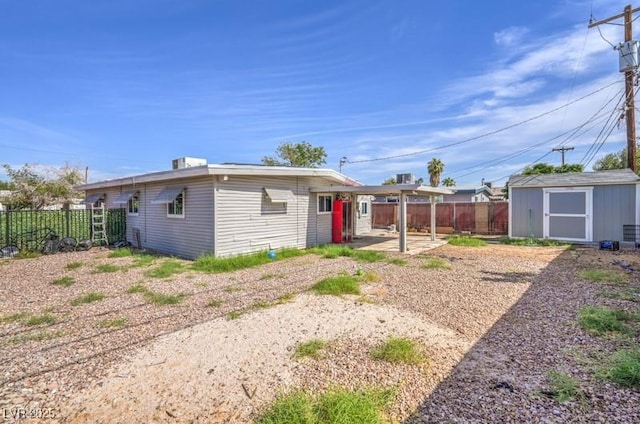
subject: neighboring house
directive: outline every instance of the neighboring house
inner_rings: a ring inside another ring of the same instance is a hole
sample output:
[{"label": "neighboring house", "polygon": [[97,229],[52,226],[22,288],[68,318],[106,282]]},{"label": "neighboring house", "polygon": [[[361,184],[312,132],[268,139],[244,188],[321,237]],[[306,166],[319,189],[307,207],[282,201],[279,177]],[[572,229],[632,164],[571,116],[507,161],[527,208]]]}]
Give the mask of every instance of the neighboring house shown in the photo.
[{"label": "neighboring house", "polygon": [[3,204],[3,200],[11,194],[11,191],[9,190],[0,190],[0,211],[6,211],[7,208],[5,204]]},{"label": "neighboring house", "polygon": [[[452,194],[448,194],[437,196],[436,201],[438,203],[484,202],[493,201],[494,193],[490,186],[483,185],[478,187],[469,186],[451,187],[444,187],[454,192]],[[398,203],[398,196],[394,195],[395,196],[377,196],[374,201],[380,203]],[[407,201],[412,203],[417,202],[430,203],[430,197],[418,196],[409,196]]]},{"label": "neighboring house", "polygon": [[344,195],[311,191],[311,186],[361,186],[357,182],[333,170],[324,169],[263,166],[259,165],[210,164],[194,166],[81,185],[77,188],[86,192],[86,203],[103,204],[108,208],[127,208],[127,240],[134,245],[185,258],[194,258],[206,253],[220,257],[267,249],[290,247],[306,248],[332,242],[332,213],[335,199],[357,200],[345,203],[350,212],[346,217],[351,236],[370,231],[370,201],[368,196]]},{"label": "neighboring house", "polygon": [[546,238],[579,242],[591,242],[603,240],[623,241],[623,225],[640,225],[640,209],[638,205],[640,198],[640,178],[629,169],[608,171],[535,175],[512,175],[509,180],[509,237],[527,237]]}]

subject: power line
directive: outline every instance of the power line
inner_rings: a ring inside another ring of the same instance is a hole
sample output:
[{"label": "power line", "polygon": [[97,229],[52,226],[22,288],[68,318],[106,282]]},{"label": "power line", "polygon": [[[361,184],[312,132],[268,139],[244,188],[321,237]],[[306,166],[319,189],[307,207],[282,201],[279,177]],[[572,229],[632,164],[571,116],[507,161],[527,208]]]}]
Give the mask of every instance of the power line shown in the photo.
[{"label": "power line", "polygon": [[[492,166],[505,162],[508,160],[526,153],[540,146],[547,144],[568,134],[570,134],[558,145],[562,146],[576,137],[579,131],[589,124],[594,123],[593,127],[589,127],[580,134],[581,135],[589,131],[607,114],[600,114],[616,97],[623,95],[623,91],[621,89],[620,93],[613,96],[589,118],[584,122],[576,127],[559,134],[534,145],[502,157],[497,161],[492,161]],[[486,160],[476,165],[465,168],[468,169],[475,169],[480,167],[480,169],[462,174],[453,174],[451,178],[459,178],[483,171],[488,168],[486,165]],[[617,109],[618,105],[613,109]]]},{"label": "power line", "polygon": [[530,122],[558,111],[598,93],[620,82],[621,81],[615,81],[607,85],[565,104],[517,123],[473,137],[444,145],[417,151],[410,153],[377,158],[359,160],[355,161],[349,161],[347,162],[352,164],[386,160],[414,156],[466,143],[497,134]]}]

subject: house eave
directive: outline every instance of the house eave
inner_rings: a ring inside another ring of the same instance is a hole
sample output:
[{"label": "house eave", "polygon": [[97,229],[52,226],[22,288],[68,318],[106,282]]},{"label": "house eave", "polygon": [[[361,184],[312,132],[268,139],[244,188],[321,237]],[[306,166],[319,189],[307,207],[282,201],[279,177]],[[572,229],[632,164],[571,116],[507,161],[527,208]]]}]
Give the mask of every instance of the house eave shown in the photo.
[{"label": "house eave", "polygon": [[331,169],[315,168],[278,167],[251,165],[226,165],[210,164],[201,166],[156,172],[119,178],[76,186],[76,189],[82,191],[101,189],[124,186],[134,186],[140,184],[178,180],[190,178],[213,176],[230,176],[234,175],[251,176],[267,176],[312,177],[319,177],[331,179],[337,183],[349,186],[362,185],[359,182]]}]

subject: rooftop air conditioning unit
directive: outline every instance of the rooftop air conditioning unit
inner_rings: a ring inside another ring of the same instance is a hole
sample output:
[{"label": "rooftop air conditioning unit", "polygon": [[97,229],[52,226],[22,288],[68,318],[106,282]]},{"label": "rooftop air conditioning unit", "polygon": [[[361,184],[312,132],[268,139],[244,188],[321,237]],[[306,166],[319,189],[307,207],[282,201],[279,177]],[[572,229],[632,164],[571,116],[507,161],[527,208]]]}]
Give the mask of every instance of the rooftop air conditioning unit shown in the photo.
[{"label": "rooftop air conditioning unit", "polygon": [[415,184],[415,178],[413,174],[411,173],[407,173],[403,174],[397,174],[396,177],[396,184]]},{"label": "rooftop air conditioning unit", "polygon": [[172,169],[180,169],[198,166],[207,165],[207,159],[188,157],[183,157],[181,158],[177,158],[172,161]]}]

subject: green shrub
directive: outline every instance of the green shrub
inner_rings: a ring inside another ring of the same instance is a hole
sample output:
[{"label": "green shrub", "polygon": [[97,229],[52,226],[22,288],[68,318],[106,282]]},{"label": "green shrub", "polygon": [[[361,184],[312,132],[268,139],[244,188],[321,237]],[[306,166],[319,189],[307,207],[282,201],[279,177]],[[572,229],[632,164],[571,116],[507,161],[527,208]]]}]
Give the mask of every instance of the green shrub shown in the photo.
[{"label": "green shrub", "polygon": [[425,262],[422,266],[423,268],[428,269],[450,269],[451,267],[449,263],[437,257],[433,257],[429,256],[431,257],[427,257]]},{"label": "green shrub", "polygon": [[128,320],[129,319],[122,317],[124,318],[116,318],[112,319],[104,320],[99,323],[99,326],[103,328],[119,328],[125,326]]},{"label": "green shrub", "polygon": [[225,303],[223,301],[218,299],[212,298],[207,302],[207,306],[210,307],[216,308],[221,306]]},{"label": "green shrub", "polygon": [[65,268],[68,270],[78,269],[79,268],[83,266],[85,264],[82,262],[72,262],[67,264],[66,264]]},{"label": "green shrub", "polygon": [[25,321],[25,325],[32,326],[40,325],[42,324],[46,324],[50,325],[55,323],[56,322],[56,318],[52,315],[48,314],[44,314],[42,315],[35,315],[30,317]]},{"label": "green shrub", "polygon": [[[215,273],[232,272],[238,270],[256,267],[274,261],[268,256],[269,250],[264,250],[257,253],[220,258],[210,255],[204,255],[197,258],[192,267],[196,271],[208,273]],[[306,253],[302,250],[293,248],[287,248],[275,251],[275,261],[282,260],[303,255]]]},{"label": "green shrub", "polygon": [[141,284],[136,284],[128,288],[127,292],[132,294],[137,293],[145,293],[147,289]]},{"label": "green shrub", "polygon": [[420,350],[418,344],[413,340],[406,338],[402,338],[390,337],[389,339],[371,351],[371,355],[373,359],[394,363],[418,364],[425,361],[425,357]]},{"label": "green shrub", "polygon": [[309,357],[318,360],[324,358],[324,351],[327,347],[327,343],[320,339],[313,339],[306,342],[302,342],[297,345],[293,357],[298,358]]},{"label": "green shrub", "polygon": [[58,285],[66,287],[68,287],[74,284],[75,284],[75,279],[71,277],[67,276],[65,276],[60,278],[53,281],[52,284],[54,285]]},{"label": "green shrub", "polygon": [[170,295],[154,292],[150,290],[146,290],[144,293],[144,296],[147,302],[160,306],[167,305],[174,305],[178,304],[182,302],[186,296],[185,294]]},{"label": "green shrub", "polygon": [[488,244],[485,240],[474,237],[468,236],[460,236],[456,235],[448,238],[447,240],[448,244],[459,246],[465,246],[478,247],[485,246]]},{"label": "green shrub", "polygon": [[626,278],[618,272],[599,269],[586,269],[578,271],[579,278],[590,281],[595,282],[599,282],[617,284],[622,284],[628,281]]},{"label": "green shrub", "polygon": [[145,272],[145,275],[154,278],[167,278],[172,276],[172,275],[184,272],[186,269],[184,263],[180,261],[176,260],[166,260],[157,267],[149,270]]},{"label": "green shrub", "polygon": [[263,415],[257,419],[257,424],[290,424],[294,423],[307,424],[380,424],[388,422],[383,413],[383,409],[392,402],[395,396],[395,392],[391,390],[368,389],[364,390],[349,390],[341,388],[334,388],[318,396],[313,395],[300,391],[295,391],[289,394],[280,396],[270,406]]},{"label": "green shrub", "polygon": [[111,273],[119,271],[121,268],[118,266],[111,264],[101,264],[97,266],[93,272],[96,273]]},{"label": "green shrub", "polygon": [[575,399],[580,394],[578,383],[570,375],[553,370],[547,373],[547,378],[549,381],[549,389],[555,399],[559,402],[564,402]]},{"label": "green shrub", "polygon": [[634,349],[630,349],[617,351],[610,359],[608,368],[605,375],[612,381],[622,386],[636,388],[640,387],[640,349],[636,348]]},{"label": "green shrub", "polygon": [[328,277],[317,282],[312,288],[316,293],[324,295],[334,295],[338,296],[344,294],[361,294],[360,283],[352,276],[343,274],[333,277]]},{"label": "green shrub", "polygon": [[569,246],[570,244],[565,242],[551,239],[531,238],[510,238],[507,237],[499,239],[501,244],[521,246],[543,246],[541,247],[549,246],[556,247],[565,246]]},{"label": "green shrub", "polygon": [[75,299],[69,303],[73,306],[77,306],[82,304],[86,304],[102,300],[107,296],[103,294],[96,292],[90,292],[90,293]]},{"label": "green shrub", "polygon": [[623,323],[623,321],[631,321],[636,319],[634,316],[623,310],[614,310],[602,307],[585,306],[579,310],[578,322],[581,327],[592,333],[599,335],[605,334],[611,332],[616,332],[626,334],[631,334],[632,330]]},{"label": "green shrub", "polygon": [[324,245],[315,247],[308,250],[309,253],[317,254],[325,258],[333,259],[339,257],[350,257],[357,261],[364,262],[370,262],[389,261],[390,259],[383,253],[374,251],[353,249],[351,247],[343,245],[335,245]]},{"label": "green shrub", "polygon": [[124,247],[122,248],[118,248],[110,252],[108,256],[110,258],[114,258],[129,257],[134,255],[133,251],[128,247]]},{"label": "green shrub", "polygon": [[301,391],[297,391],[287,395],[279,396],[262,416],[258,418],[257,423],[260,424],[319,424],[314,409],[314,399],[309,395]]}]

